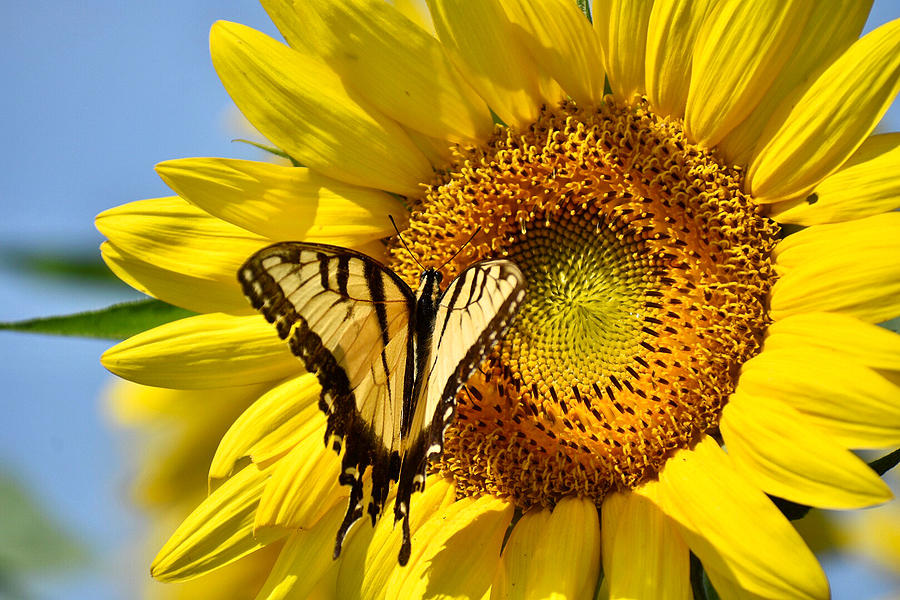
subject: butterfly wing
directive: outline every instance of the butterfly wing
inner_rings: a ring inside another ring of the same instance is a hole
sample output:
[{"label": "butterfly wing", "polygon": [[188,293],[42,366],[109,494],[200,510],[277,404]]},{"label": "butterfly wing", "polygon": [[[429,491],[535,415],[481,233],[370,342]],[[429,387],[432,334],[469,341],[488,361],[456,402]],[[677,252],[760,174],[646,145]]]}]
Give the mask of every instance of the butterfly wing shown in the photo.
[{"label": "butterfly wing", "polygon": [[403,458],[395,507],[395,520],[404,520],[404,540],[399,561],[402,566],[408,560],[410,551],[408,516],[411,493],[423,488],[427,460],[442,453],[444,431],[455,415],[456,395],[508,329],[525,292],[524,278],[519,268],[507,260],[490,260],[473,264],[451,282],[438,302],[430,344],[427,363],[420,366],[412,406],[413,413],[405,436]]},{"label": "butterfly wing", "polygon": [[[374,522],[386,501],[390,480],[398,480],[402,448],[401,427],[404,400],[410,397],[413,380],[413,346],[412,317],[416,301],[411,290],[398,276],[363,254],[343,248],[321,244],[289,242],[272,245],[251,256],[237,275],[252,305],[263,313],[310,372],[316,373],[322,388],[319,405],[327,416],[326,444],[330,441],[337,452],[345,445],[339,481],[352,487],[348,509],[337,536],[335,557],[351,524],[361,517],[365,503]],[[367,467],[372,466],[371,490],[364,494],[362,477]]]}]

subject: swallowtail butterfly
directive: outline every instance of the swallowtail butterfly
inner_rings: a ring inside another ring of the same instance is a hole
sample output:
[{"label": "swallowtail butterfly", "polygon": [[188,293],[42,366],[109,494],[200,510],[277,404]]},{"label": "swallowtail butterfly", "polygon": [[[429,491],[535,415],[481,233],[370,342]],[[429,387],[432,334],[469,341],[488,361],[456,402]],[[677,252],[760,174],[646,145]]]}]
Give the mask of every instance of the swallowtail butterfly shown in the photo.
[{"label": "swallowtail butterfly", "polygon": [[[455,415],[457,393],[508,329],[525,292],[523,277],[516,265],[506,260],[486,260],[469,266],[441,292],[442,273],[432,268],[424,270],[415,294],[398,275],[370,257],[350,249],[315,243],[283,242],[258,251],[240,269],[238,277],[249,300],[271,322],[309,372],[316,373],[322,389],[319,405],[327,416],[326,440],[339,454],[343,447],[340,484],[351,486],[349,506],[337,534],[334,555],[336,559],[348,529],[367,510],[374,524],[386,501],[391,481],[398,482],[394,521],[403,521],[403,536],[398,563],[406,565],[411,551],[409,520],[411,494],[424,488],[427,461],[442,453],[444,431]],[[371,467],[371,485],[364,485],[364,474]]]}]

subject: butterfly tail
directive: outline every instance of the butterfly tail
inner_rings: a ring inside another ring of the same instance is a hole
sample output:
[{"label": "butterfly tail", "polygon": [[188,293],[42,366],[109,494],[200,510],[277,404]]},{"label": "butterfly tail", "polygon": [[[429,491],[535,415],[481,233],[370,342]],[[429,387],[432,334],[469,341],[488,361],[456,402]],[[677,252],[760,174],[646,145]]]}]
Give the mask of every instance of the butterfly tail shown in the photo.
[{"label": "butterfly tail", "polygon": [[403,517],[402,530],[403,538],[398,556],[398,562],[400,566],[406,566],[409,560],[411,553],[411,538],[408,513]]},{"label": "butterfly tail", "polygon": [[361,481],[358,480],[353,483],[346,513],[337,533],[333,555],[333,559],[337,559],[341,551],[343,542],[349,529],[363,514],[362,501],[363,490]]},{"label": "butterfly tail", "polygon": [[411,497],[413,493],[424,490],[425,482],[426,455],[423,441],[421,438],[408,452],[404,458],[400,472],[395,503],[395,522],[402,521],[402,529],[403,539],[398,559],[399,564],[403,566],[407,564],[411,551],[411,538],[409,520]]}]

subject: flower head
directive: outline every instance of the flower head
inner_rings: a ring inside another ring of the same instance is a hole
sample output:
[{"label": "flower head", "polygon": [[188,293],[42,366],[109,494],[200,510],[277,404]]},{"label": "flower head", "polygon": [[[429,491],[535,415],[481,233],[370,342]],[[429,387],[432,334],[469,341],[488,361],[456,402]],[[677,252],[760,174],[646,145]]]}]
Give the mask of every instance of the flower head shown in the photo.
[{"label": "flower head", "polygon": [[[767,494],[812,506],[848,509],[888,501],[889,489],[850,449],[900,443],[899,337],[875,325],[900,313],[898,134],[870,135],[900,87],[900,21],[858,39],[868,8],[849,2],[816,11],[809,2],[595,2],[592,23],[569,0],[428,1],[434,34],[380,0],[263,1],[288,45],[238,24],[219,22],[211,30],[212,61],[231,97],[252,124],[300,167],[222,159],[184,159],[162,163],[156,169],[179,197],[129,204],[98,216],[107,262],[126,282],[163,300],[204,313],[133,337],[104,354],[104,364],[117,374],[149,385],[194,389],[256,384],[269,388],[225,433],[210,467],[211,494],[179,528],[153,564],[158,579],[193,578],[285,537],[285,545],[259,597],[319,594],[336,597],[592,597],[602,568],[605,592],[614,598],[689,597],[691,551],[723,597],[828,597],[828,583],[812,554]],[[400,540],[389,519],[354,527],[337,562],[330,552],[347,493],[337,482],[340,460],[322,441],[324,418],[317,408],[318,384],[241,296],[234,274],[253,251],[283,239],[353,246],[381,259],[414,285],[422,262],[455,275],[476,259],[507,256],[524,272],[529,291],[510,331],[457,398],[457,416],[410,515],[414,549],[408,567],[396,563]],[[392,238],[388,214],[400,215],[412,256]]]}]

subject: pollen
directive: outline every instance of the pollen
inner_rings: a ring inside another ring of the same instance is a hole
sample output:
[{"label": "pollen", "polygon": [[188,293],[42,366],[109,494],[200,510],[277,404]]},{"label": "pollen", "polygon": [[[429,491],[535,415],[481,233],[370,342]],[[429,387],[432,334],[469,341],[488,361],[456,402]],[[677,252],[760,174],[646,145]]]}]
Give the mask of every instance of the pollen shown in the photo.
[{"label": "pollen", "polygon": [[[765,300],[775,277],[769,255],[779,230],[742,191],[742,171],[724,164],[713,151],[688,142],[680,121],[654,115],[644,100],[624,107],[608,96],[599,107],[583,108],[571,102],[545,110],[526,132],[498,126],[491,141],[482,147],[456,148],[452,163],[414,204],[405,238],[423,263],[443,264],[447,281],[477,259],[505,257],[517,264],[525,276],[527,293],[511,328],[482,367],[459,394],[456,420],[445,433],[444,452],[431,468],[455,479],[460,495],[491,494],[511,499],[519,506],[550,505],[572,493],[599,501],[610,491],[630,488],[656,475],[668,456],[678,449],[691,446],[703,433],[716,435],[720,412],[734,388],[740,366],[759,351],[767,320]],[[393,249],[394,267],[411,281],[416,280],[419,268],[409,255]],[[477,230],[475,238],[453,259],[459,247]]]}]

